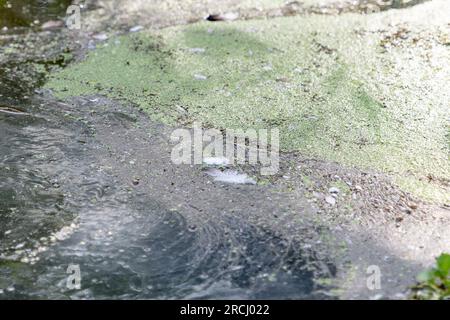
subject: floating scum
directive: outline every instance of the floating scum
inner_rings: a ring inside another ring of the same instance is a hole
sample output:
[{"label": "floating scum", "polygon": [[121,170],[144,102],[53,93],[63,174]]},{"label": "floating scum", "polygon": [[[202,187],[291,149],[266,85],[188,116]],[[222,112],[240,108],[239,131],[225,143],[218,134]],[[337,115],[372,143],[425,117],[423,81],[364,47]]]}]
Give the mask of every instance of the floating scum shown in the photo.
[{"label": "floating scum", "polygon": [[51,75],[47,85],[60,98],[80,95],[101,94],[133,103],[147,112],[153,119],[171,125],[189,124],[196,120],[215,128],[257,129],[278,127],[280,131],[280,146],[282,151],[299,151],[310,156],[362,168],[370,168],[389,173],[404,189],[435,201],[448,202],[450,193],[445,183],[450,175],[449,149],[450,145],[448,120],[449,114],[450,47],[446,41],[448,34],[444,12],[434,12],[435,18],[431,20],[420,7],[369,15],[307,16],[224,23],[200,23],[132,34],[114,38],[90,52],[85,60]]}]

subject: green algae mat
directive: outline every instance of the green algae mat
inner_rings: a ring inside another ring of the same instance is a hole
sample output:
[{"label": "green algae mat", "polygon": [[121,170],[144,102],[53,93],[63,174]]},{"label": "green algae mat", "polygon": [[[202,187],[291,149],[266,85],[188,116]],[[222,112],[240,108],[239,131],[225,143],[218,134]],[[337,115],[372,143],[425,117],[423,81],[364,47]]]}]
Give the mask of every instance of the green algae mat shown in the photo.
[{"label": "green algae mat", "polygon": [[115,37],[89,53],[85,60],[51,75],[47,85],[61,99],[73,96],[99,94],[133,103],[147,112],[153,119],[171,125],[188,125],[194,121],[201,121],[203,125],[218,128],[279,128],[282,151],[298,151],[309,156],[367,169],[389,173],[402,188],[428,199],[449,203],[450,151],[449,106],[450,61],[449,30],[437,19],[426,25],[426,15],[417,8],[403,10],[370,15],[310,16],[216,23],[205,22]]}]

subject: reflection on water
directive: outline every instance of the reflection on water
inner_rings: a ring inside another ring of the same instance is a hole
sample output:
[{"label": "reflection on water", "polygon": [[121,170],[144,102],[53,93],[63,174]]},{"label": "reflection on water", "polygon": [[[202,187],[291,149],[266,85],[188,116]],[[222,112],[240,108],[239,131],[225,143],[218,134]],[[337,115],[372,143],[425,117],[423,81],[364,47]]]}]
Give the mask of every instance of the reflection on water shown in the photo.
[{"label": "reflection on water", "polygon": [[49,20],[56,19],[64,16],[67,8],[71,3],[71,0],[0,0],[0,29],[5,27],[9,28],[14,27],[30,27],[35,21],[39,24]]}]

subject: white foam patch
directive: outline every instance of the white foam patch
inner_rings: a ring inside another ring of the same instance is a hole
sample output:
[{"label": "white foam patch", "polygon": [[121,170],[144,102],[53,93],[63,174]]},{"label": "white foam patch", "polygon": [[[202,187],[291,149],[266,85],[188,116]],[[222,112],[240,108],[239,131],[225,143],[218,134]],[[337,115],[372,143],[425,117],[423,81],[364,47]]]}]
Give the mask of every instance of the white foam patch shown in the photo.
[{"label": "white foam patch", "polygon": [[246,175],[247,174],[241,173],[236,172],[238,171],[232,170],[227,170],[223,171],[216,169],[211,169],[207,171],[207,174],[213,177],[214,177],[214,181],[218,181],[223,182],[234,184],[256,184],[256,181]]},{"label": "white foam patch", "polygon": [[227,158],[223,157],[206,157],[204,158],[203,159],[203,163],[207,165],[214,165],[218,166],[223,165],[228,165],[230,162]]}]

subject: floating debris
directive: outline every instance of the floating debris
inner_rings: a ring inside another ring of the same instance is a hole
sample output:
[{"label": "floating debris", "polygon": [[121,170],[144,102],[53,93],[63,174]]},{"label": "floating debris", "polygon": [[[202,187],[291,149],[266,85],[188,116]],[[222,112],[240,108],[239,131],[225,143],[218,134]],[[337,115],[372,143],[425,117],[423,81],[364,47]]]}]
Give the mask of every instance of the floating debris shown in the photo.
[{"label": "floating debris", "polygon": [[104,41],[108,39],[108,35],[107,35],[103,33],[99,34],[96,34],[92,36],[95,39],[100,41]]},{"label": "floating debris", "polygon": [[194,77],[196,80],[200,80],[202,81],[207,80],[207,76],[200,74],[195,74]]},{"label": "floating debris", "polygon": [[236,12],[227,12],[229,13],[219,14],[212,14],[207,16],[206,19],[208,21],[231,21],[235,20],[239,18],[239,14]]},{"label": "floating debris", "polygon": [[203,163],[207,165],[216,166],[222,166],[227,165],[230,163],[229,159],[228,159],[224,157],[206,157],[204,158],[203,159]]},{"label": "floating debris", "polygon": [[329,189],[329,193],[333,194],[337,194],[341,191],[336,187],[332,187]]},{"label": "floating debris", "polygon": [[334,206],[336,204],[336,200],[335,198],[331,196],[327,196],[325,199],[326,202],[332,206]]},{"label": "floating debris", "polygon": [[217,169],[208,169],[207,174],[213,177],[214,177],[214,181],[218,181],[223,182],[234,184],[256,184],[256,181],[249,177],[244,173],[238,173],[237,171],[233,170],[224,170],[224,171]]},{"label": "floating debris", "polygon": [[64,26],[64,22],[60,20],[51,20],[42,24],[41,27],[42,30],[50,30],[60,28]]},{"label": "floating debris", "polygon": [[189,52],[194,53],[203,53],[207,50],[204,48],[189,48]]},{"label": "floating debris", "polygon": [[136,25],[138,26],[135,26],[129,29],[131,30],[128,31],[133,32],[137,32],[141,31],[144,27],[140,25]]},{"label": "floating debris", "polygon": [[13,107],[5,106],[0,106],[0,113],[4,113],[14,115],[27,115],[29,114],[19,109]]}]

